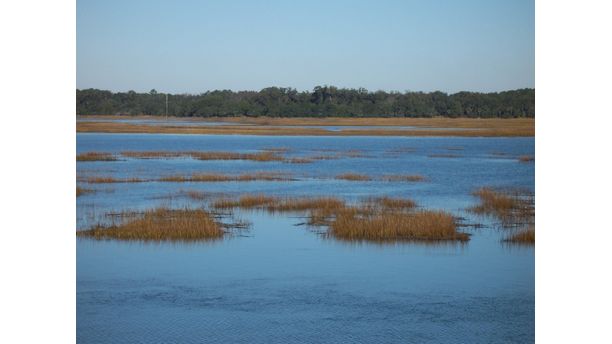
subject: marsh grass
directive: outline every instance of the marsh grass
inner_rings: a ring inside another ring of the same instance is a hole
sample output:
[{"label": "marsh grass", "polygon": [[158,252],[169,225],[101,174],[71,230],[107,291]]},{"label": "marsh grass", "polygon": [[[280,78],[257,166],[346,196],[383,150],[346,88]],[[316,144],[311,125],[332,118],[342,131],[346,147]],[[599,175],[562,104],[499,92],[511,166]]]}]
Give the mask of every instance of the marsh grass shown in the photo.
[{"label": "marsh grass", "polygon": [[519,244],[531,245],[535,244],[535,230],[533,226],[530,226],[529,228],[521,230],[507,237],[504,241],[507,242]]},{"label": "marsh grass", "polygon": [[531,196],[522,194],[517,191],[497,190],[487,187],[483,187],[474,192],[474,196],[478,197],[480,202],[477,206],[470,208],[471,211],[478,214],[489,215],[496,217],[500,220],[503,226],[514,226],[533,222],[535,214],[533,199]]},{"label": "marsh grass", "polygon": [[345,174],[340,174],[335,177],[335,179],[351,181],[369,181],[373,179],[369,176],[361,174],[351,173],[343,173]]},{"label": "marsh grass", "polygon": [[129,178],[122,178],[108,177],[102,176],[100,177],[91,177],[86,179],[87,184],[88,183],[94,184],[107,183],[135,183],[146,182],[151,181],[135,177]]},{"label": "marsh grass", "polygon": [[130,219],[120,224],[115,224],[108,226],[98,225],[88,230],[81,231],[77,231],[77,236],[93,238],[99,240],[113,239],[120,240],[163,241],[192,241],[218,239],[222,238],[225,233],[219,224],[213,220],[209,213],[201,209],[183,209],[177,210],[164,207],[146,211],[141,214],[128,215]]},{"label": "marsh grass", "polygon": [[127,157],[139,159],[158,159],[181,158],[190,158],[198,160],[247,160],[264,162],[275,161],[282,161],[286,159],[275,151],[265,151],[253,153],[223,152],[225,151],[210,151],[206,152],[194,151],[181,152],[169,151],[125,151],[121,153],[121,155]]},{"label": "marsh grass", "polygon": [[[242,117],[224,118],[209,118],[205,120],[229,122],[226,126],[200,126],[196,127],[169,125],[151,125],[115,122],[78,121],[76,125],[77,132],[149,133],[208,134],[226,135],[230,134],[249,135],[301,135],[324,136],[465,136],[469,137],[520,136],[535,136],[535,122],[533,118],[503,119],[443,118],[438,117],[434,118],[268,118],[262,117],[256,118]],[[361,129],[343,128],[338,131],[330,131],[323,128],[312,128],[300,126],[325,126],[327,125],[340,126],[344,125],[351,126],[415,126],[421,128],[411,129],[387,129],[381,128]],[[122,118],[115,116],[107,116],[111,119]]]},{"label": "marsh grass", "polygon": [[307,224],[313,226],[328,226],[327,236],[341,240],[374,241],[398,241],[402,240],[411,241],[443,241],[447,240],[464,241],[470,239],[467,234],[458,232],[454,217],[449,213],[437,211],[416,210],[416,203],[409,199],[385,197],[369,198],[357,205],[347,205],[343,200],[332,197],[312,197],[284,198],[259,194],[257,195],[245,195],[237,199],[220,199],[212,203],[212,207],[218,209],[238,208],[247,209],[258,209],[268,211],[272,213],[283,212],[307,213]]},{"label": "marsh grass", "polygon": [[83,180],[89,183],[95,184],[98,183],[128,183],[151,182],[238,182],[261,181],[294,181],[290,174],[278,172],[267,172],[263,171],[261,172],[250,173],[234,176],[215,173],[196,173],[189,176],[187,175],[174,175],[161,177],[157,179],[125,178],[119,178],[103,176],[91,177]]},{"label": "marsh grass", "polygon": [[91,189],[84,188],[77,186],[76,189],[76,197],[78,197],[86,194],[95,192],[95,190]]},{"label": "marsh grass", "polygon": [[76,156],[76,161],[114,161],[118,160],[116,156],[114,154],[105,152],[89,152],[85,153],[81,153]]},{"label": "marsh grass", "polygon": [[350,208],[348,208],[337,213],[330,225],[328,235],[339,240],[360,241],[463,241],[469,240],[469,234],[458,232],[453,215],[445,212],[422,210],[406,213],[378,213],[363,215]]},{"label": "marsh grass", "polygon": [[416,202],[410,199],[398,198],[394,198],[386,196],[381,197],[371,198],[366,200],[366,205],[372,206],[376,206],[382,208],[382,210],[407,210],[415,208],[417,206]]},{"label": "marsh grass", "polygon": [[536,157],[532,156],[524,155],[526,156],[521,156],[518,158],[519,162],[527,163],[530,162],[534,162]]}]

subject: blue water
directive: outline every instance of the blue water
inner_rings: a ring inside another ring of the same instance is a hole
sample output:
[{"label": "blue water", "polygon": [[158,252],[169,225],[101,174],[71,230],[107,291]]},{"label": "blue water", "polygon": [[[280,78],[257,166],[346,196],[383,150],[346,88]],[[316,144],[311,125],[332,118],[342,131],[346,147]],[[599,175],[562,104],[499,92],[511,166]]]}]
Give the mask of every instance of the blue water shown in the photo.
[{"label": "blue water", "polygon": [[[172,150],[180,151],[197,150],[254,152],[260,149],[286,147],[290,156],[304,156],[359,149],[364,157],[322,160],[309,164],[243,161],[200,161],[189,159],[147,160],[129,159],[113,162],[78,162],[77,176],[102,176],[154,178],[164,175],[215,172],[231,174],[258,171],[282,171],[292,173],[299,181],[286,182],[78,184],[99,191],[77,198],[77,226],[82,229],[103,218],[105,213],[130,209],[144,209],[160,205],[181,206],[194,202],[180,195],[180,190],[195,190],[233,195],[256,192],[283,195],[330,195],[352,200],[379,195],[410,197],[426,208],[444,209],[471,222],[480,221],[485,228],[461,228],[473,235],[466,244],[425,245],[416,243],[386,244],[350,243],[334,241],[303,225],[299,214],[275,216],[259,212],[241,212],[237,215],[254,223],[249,231],[217,242],[184,244],[170,243],[132,243],[83,239],[77,241],[77,341],[85,343],[209,343],[290,343],[407,343],[522,343],[534,341],[534,248],[504,244],[500,241],[508,234],[491,219],[475,218],[464,210],[477,202],[470,193],[480,186],[513,187],[534,191],[534,163],[518,163],[517,156],[534,154],[534,138],[315,137],[225,136],[142,134],[77,134],[77,151]],[[421,174],[428,179],[423,183],[353,182],[329,179],[346,171],[378,176],[389,174]],[[431,154],[454,154],[454,158],[435,158]]]}]

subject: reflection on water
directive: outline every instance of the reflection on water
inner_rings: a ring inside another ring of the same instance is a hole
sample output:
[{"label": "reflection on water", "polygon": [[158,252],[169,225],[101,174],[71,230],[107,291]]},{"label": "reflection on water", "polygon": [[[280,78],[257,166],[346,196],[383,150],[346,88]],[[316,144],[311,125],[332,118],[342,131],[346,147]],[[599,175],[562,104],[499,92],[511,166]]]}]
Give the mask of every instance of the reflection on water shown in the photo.
[{"label": "reflection on water", "polygon": [[[78,175],[98,175],[101,168],[106,176],[154,178],[164,174],[189,174],[199,172],[242,173],[257,170],[282,171],[311,177],[291,182],[160,183],[78,184],[97,191],[77,198],[77,221],[79,228],[86,228],[111,212],[148,209],[163,205],[178,208],[206,203],[186,197],[187,190],[234,196],[246,193],[261,193],[284,196],[335,196],[354,202],[370,196],[412,197],[421,207],[448,210],[468,224],[483,223],[485,228],[463,227],[459,229],[471,234],[471,240],[464,244],[444,242],[434,244],[345,242],[328,239],[321,228],[305,227],[303,215],[237,210],[234,216],[253,222],[249,231],[212,242],[132,242],[77,240],[77,341],[89,343],[133,342],[161,343],[242,342],[286,343],[297,342],[429,343],[446,342],[493,343],[534,342],[534,248],[501,243],[508,232],[493,226],[493,220],[477,217],[465,210],[478,202],[470,193],[482,186],[534,189],[534,165],[517,163],[516,156],[534,154],[534,138],[273,137],[174,135],[77,134],[77,151],[171,150],[250,151],[273,147],[286,147],[299,156],[324,148],[337,151],[362,150],[367,157],[321,160],[307,164],[243,161],[200,161],[189,159],[153,160],[128,159],[114,162],[78,162]],[[348,172],[379,176],[387,174],[418,174],[427,177],[427,182],[392,182],[379,180],[356,182],[320,178]],[[463,147],[460,159],[428,158],[432,154],[449,153],[448,147]],[[493,157],[490,152],[504,152]]]}]

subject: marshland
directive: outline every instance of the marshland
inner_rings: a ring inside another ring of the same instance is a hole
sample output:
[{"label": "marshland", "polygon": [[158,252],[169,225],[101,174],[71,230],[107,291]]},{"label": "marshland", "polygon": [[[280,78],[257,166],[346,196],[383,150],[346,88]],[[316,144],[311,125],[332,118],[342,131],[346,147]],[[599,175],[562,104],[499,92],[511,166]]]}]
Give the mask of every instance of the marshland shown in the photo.
[{"label": "marshland", "polygon": [[[282,322],[298,313],[300,321],[290,326],[307,332],[311,319],[321,319],[335,328],[357,331],[363,339],[386,328],[403,329],[406,323],[423,323],[423,319],[440,319],[418,330],[424,337],[449,327],[456,338],[470,339],[474,329],[529,341],[533,334],[535,223],[533,137],[439,136],[386,135],[293,135],[301,130],[328,130],[310,125],[340,126],[341,133],[359,130],[351,119],[291,120],[278,119],[263,123],[261,119],[227,119],[215,127],[250,126],[245,135],[199,134],[196,126],[182,125],[187,135],[170,130],[159,133],[107,133],[80,131],[77,135],[77,283],[78,331],[82,337],[95,338],[112,326],[114,333],[141,333],[144,327],[209,330],[220,314],[234,315],[245,331],[255,333],[271,322]],[[264,133],[273,125],[287,126],[293,136]],[[168,313],[182,321],[172,326],[163,321]],[[241,340],[239,331],[214,338]],[[124,125],[109,118],[93,118],[107,125]],[[364,312],[386,316],[361,319]],[[381,125],[398,125],[391,119],[381,119]],[[136,122],[128,125],[161,126]],[[375,131],[396,129],[366,127]],[[147,306],[146,316],[138,309]],[[258,125],[268,126],[256,133]]]}]

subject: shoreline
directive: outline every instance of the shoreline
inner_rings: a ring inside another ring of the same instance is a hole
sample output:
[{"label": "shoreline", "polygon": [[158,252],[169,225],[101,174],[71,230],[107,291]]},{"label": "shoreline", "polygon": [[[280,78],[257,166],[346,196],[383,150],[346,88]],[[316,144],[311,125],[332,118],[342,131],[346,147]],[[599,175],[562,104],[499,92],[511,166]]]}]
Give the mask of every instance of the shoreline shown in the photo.
[{"label": "shoreline", "polygon": [[[156,133],[179,134],[240,135],[279,136],[409,136],[442,137],[452,136],[463,137],[535,137],[535,119],[531,118],[493,119],[471,118],[389,118],[385,117],[351,118],[330,117],[326,118],[279,118],[261,117],[255,118],[233,117],[186,118],[155,116],[77,116],[76,131],[80,133],[92,132],[105,133]],[[153,120],[183,123],[195,122],[200,123],[214,122],[218,125],[176,126],[171,124],[153,125],[112,121],[114,120]],[[407,126],[415,128],[400,129],[380,128],[348,128],[336,130],[327,130],[318,126],[348,126],[352,127],[391,126]],[[226,124],[218,126],[219,121]]]}]

